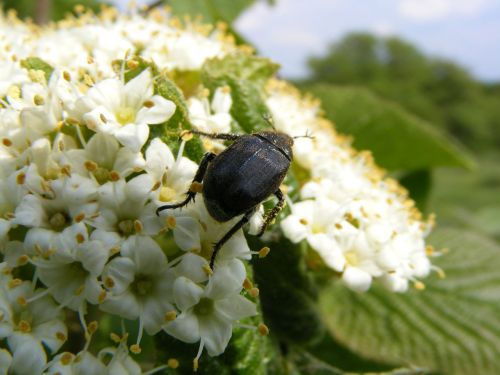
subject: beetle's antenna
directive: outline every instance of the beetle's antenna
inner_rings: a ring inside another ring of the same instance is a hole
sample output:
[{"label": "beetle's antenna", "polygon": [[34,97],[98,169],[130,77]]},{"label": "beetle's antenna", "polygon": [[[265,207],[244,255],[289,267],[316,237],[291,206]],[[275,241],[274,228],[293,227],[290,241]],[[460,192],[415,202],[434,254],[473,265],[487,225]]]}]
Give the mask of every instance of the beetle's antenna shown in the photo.
[{"label": "beetle's antenna", "polygon": [[274,125],[274,121],[272,117],[269,113],[263,113],[262,116],[264,120],[272,129],[276,131],[276,129]]},{"label": "beetle's antenna", "polygon": [[309,129],[307,129],[305,135],[295,136],[294,135],[293,139],[301,138],[305,138],[314,139],[316,138],[312,135],[313,134],[309,132]]}]

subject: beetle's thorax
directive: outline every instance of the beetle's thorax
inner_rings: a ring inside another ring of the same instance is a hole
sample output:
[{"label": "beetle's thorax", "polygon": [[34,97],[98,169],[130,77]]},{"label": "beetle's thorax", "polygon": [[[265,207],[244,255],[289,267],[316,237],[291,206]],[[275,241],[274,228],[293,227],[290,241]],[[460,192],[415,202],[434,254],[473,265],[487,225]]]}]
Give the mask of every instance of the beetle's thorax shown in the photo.
[{"label": "beetle's thorax", "polygon": [[262,132],[254,133],[253,135],[268,142],[275,147],[282,153],[283,153],[288,160],[293,161],[293,153],[292,148],[294,143],[293,138],[288,135],[284,133],[271,131],[264,131]]}]

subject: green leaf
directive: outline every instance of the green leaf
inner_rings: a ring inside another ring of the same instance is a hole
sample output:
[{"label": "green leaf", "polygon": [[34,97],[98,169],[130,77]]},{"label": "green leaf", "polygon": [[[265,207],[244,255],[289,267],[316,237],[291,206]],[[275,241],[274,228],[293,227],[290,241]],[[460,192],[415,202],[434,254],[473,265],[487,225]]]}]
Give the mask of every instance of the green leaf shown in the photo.
[{"label": "green leaf", "polygon": [[263,98],[263,88],[268,79],[274,75],[279,66],[273,63],[268,59],[257,57],[242,53],[229,55],[221,59],[212,59],[206,62],[202,69],[202,82],[213,93],[216,88],[224,86],[229,86],[231,90],[231,94],[233,101],[231,109],[231,115],[238,123],[243,130],[249,133],[266,128],[268,125],[264,118],[269,112]]},{"label": "green leaf", "polygon": [[[317,311],[316,302],[317,292],[314,284],[307,274],[303,258],[303,251],[299,245],[295,245],[284,238],[277,242],[266,243],[272,250],[264,260],[257,259],[253,262],[255,281],[260,290],[260,299],[265,321],[269,326],[271,335],[281,341],[300,345],[318,341],[322,337],[324,330]],[[260,249],[264,245],[255,238],[248,238],[251,249]]]},{"label": "green leaf", "polygon": [[328,118],[334,122],[337,129],[341,132],[353,135],[354,139],[353,145],[358,149],[368,149],[372,151],[378,164],[383,167],[390,170],[405,170],[426,169],[442,166],[464,167],[471,168],[474,162],[464,149],[445,137],[429,124],[406,111],[396,104],[379,98],[367,90],[353,87],[341,87],[329,85],[316,85],[305,88],[323,101],[322,105]]},{"label": "green leaf", "polygon": [[432,185],[432,178],[431,171],[427,170],[418,170],[416,171],[411,171],[405,174],[399,178],[399,182],[409,191],[411,197],[415,202],[420,211],[426,212],[427,205]]},{"label": "green leaf", "polygon": [[48,82],[52,73],[54,69],[52,66],[43,60],[37,57],[29,57],[21,61],[21,66],[26,69],[31,70],[39,70],[44,72],[46,80]]},{"label": "green leaf", "polygon": [[165,2],[171,7],[173,14],[180,16],[188,15],[194,18],[201,16],[203,21],[211,24],[215,24],[219,21],[223,21],[231,24],[243,11],[255,2],[255,0],[233,0],[229,1],[225,0],[169,0]]},{"label": "green leaf", "polygon": [[[172,101],[176,106],[176,110],[173,116],[164,124],[150,127],[150,138],[159,137],[176,153],[179,146],[179,137],[183,130],[188,130],[193,129],[189,120],[187,105],[182,91],[168,78],[163,74],[157,78],[155,85],[155,92],[167,99]],[[201,141],[199,137],[195,137],[185,144],[185,155],[192,160],[197,161],[201,160],[204,153]]]},{"label": "green leaf", "polygon": [[500,327],[499,323],[500,307],[500,247],[490,239],[463,230],[447,229],[436,231],[429,240],[438,248],[446,246],[451,249],[448,253],[432,260],[444,269],[447,277],[441,280],[434,274],[426,280],[426,289],[422,291],[412,290],[404,294],[394,294],[375,284],[368,293],[361,294],[354,293],[338,282],[328,287],[320,294],[320,305],[324,319],[331,334],[340,342],[364,356],[388,363],[410,364],[437,372],[452,374],[500,374]]}]

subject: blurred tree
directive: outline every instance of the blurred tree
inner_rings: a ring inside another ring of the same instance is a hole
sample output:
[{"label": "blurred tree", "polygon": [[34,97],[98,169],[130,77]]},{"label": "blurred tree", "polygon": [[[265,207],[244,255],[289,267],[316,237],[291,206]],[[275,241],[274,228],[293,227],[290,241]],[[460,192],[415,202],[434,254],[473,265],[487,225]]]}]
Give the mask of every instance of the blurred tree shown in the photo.
[{"label": "blurred tree", "polygon": [[82,5],[97,12],[100,8],[101,4],[106,4],[106,1],[92,0],[39,0],[35,1],[31,0],[2,0],[2,9],[7,10],[11,9],[15,10],[20,18],[30,18],[39,24],[45,23],[51,20],[57,20],[62,19],[65,15],[74,11],[75,6]]},{"label": "blurred tree", "polygon": [[399,103],[408,110],[452,133],[469,146],[478,149],[494,146],[500,139],[500,119],[499,115],[500,85],[487,85],[474,79],[468,71],[453,62],[428,57],[410,43],[396,37],[384,38],[365,33],[354,33],[348,35],[339,42],[331,45],[327,53],[321,57],[312,57],[309,61],[311,73],[306,83],[327,83],[357,85],[368,87],[376,93]]}]

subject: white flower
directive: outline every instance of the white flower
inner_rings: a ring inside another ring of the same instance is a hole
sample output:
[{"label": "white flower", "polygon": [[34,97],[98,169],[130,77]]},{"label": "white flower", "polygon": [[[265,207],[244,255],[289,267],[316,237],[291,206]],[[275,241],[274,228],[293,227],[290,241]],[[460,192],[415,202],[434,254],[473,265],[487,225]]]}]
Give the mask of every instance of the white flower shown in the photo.
[{"label": "white flower", "polygon": [[140,323],[140,337],[143,326],[148,334],[155,334],[160,330],[165,318],[165,313],[174,310],[171,304],[172,296],[167,294],[171,280],[167,268],[167,259],[158,244],[148,236],[131,236],[122,244],[120,257],[113,258],[106,267],[103,276],[104,285],[110,290],[108,296],[101,306],[103,310],[123,317],[127,319],[138,319]]},{"label": "white flower", "polygon": [[85,176],[87,175],[92,176],[101,185],[109,181],[113,178],[125,178],[134,172],[140,171],[144,166],[145,162],[141,152],[135,152],[128,148],[120,146],[117,140],[112,136],[105,133],[95,133],[83,149],[71,149],[65,152],[66,163],[72,166],[72,171]]},{"label": "white flower", "polygon": [[197,358],[201,355],[201,349],[206,348],[209,355],[214,356],[221,354],[225,349],[231,337],[233,325],[236,321],[256,314],[256,308],[254,304],[239,294],[242,288],[243,281],[246,275],[244,267],[241,261],[234,259],[217,268],[217,272],[210,278],[206,288],[202,287],[186,277],[178,277],[174,284],[174,297],[175,303],[181,313],[175,320],[167,324],[163,328],[166,332],[184,342],[193,343],[200,341],[200,348]]},{"label": "white flower", "polygon": [[188,103],[189,115],[191,121],[197,130],[209,133],[226,133],[230,132],[230,124],[232,119],[229,112],[232,105],[232,100],[229,87],[225,87],[216,89],[211,104],[206,97],[201,99],[193,98],[189,99]]},{"label": "white flower", "polygon": [[139,151],[146,141],[149,135],[149,125],[160,124],[169,119],[175,111],[175,104],[159,95],[153,95],[153,81],[150,70],[146,69],[140,74],[125,84],[120,79],[112,78],[101,81],[91,88],[85,97],[79,99],[77,103],[78,110],[82,113],[85,124],[91,129],[97,132],[103,132],[115,136],[120,143],[134,151]]},{"label": "white flower", "polygon": [[12,357],[10,353],[6,350],[4,349],[0,349],[0,375],[7,375],[8,373],[9,368],[12,362]]},{"label": "white flower", "polygon": [[110,250],[101,241],[87,241],[81,244],[78,244],[75,248],[71,248],[56,252],[46,259],[35,259],[33,263],[36,265],[38,278],[43,282],[50,292],[50,293],[61,306],[66,306],[81,313],[85,312],[85,305],[86,301],[96,305],[99,301],[99,298],[103,290],[98,279],[110,254]]},{"label": "white flower", "polygon": [[44,374],[49,375],[54,375],[58,374],[63,375],[107,375],[108,373],[104,364],[97,358],[87,351],[79,353],[76,356],[68,352],[62,353],[58,355],[52,360],[50,365]]}]

